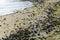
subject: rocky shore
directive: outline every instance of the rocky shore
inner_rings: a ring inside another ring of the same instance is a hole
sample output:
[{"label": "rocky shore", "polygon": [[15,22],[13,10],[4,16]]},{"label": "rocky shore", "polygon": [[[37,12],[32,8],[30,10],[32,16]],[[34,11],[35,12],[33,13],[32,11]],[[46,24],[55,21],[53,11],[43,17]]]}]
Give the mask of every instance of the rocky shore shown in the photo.
[{"label": "rocky shore", "polygon": [[[0,33],[1,31],[0,35],[0,39],[3,40],[60,40],[60,0],[34,0],[30,2],[33,2],[34,6],[29,8],[24,9],[24,10],[19,12],[19,11],[13,14],[2,16],[0,16]],[[31,0],[27,0],[25,1],[29,1]]]}]

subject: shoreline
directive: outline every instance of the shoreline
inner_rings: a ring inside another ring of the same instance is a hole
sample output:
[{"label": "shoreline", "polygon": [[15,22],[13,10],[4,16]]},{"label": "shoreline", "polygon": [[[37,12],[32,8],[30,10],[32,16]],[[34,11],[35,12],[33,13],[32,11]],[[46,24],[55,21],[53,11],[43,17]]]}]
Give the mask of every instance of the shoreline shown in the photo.
[{"label": "shoreline", "polygon": [[1,16],[14,13],[18,11],[21,11],[25,9],[26,8],[32,7],[33,5],[33,3],[28,1],[24,1],[26,2],[14,2],[3,4],[2,6],[0,5],[1,6],[0,9],[1,7],[0,12],[0,16]]},{"label": "shoreline", "polygon": [[18,14],[16,13],[21,12],[27,9],[34,7],[34,6],[30,7],[29,7],[19,11],[14,11],[16,12],[4,15],[1,15],[0,17],[2,17],[11,15]]}]

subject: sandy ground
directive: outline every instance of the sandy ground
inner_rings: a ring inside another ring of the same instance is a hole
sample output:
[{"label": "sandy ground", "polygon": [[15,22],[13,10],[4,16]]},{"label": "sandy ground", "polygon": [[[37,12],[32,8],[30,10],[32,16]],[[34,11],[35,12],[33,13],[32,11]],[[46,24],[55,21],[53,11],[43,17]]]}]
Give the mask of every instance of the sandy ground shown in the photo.
[{"label": "sandy ground", "polygon": [[[23,24],[23,19],[25,18],[29,18],[27,17],[29,9],[27,12],[27,10],[23,10],[25,11],[17,12],[12,14],[1,16],[0,17],[0,38],[1,40],[3,36],[4,37],[8,36],[12,33],[17,32],[14,30],[19,30],[19,27],[21,26],[23,27],[20,28],[25,28],[23,26],[26,26],[24,25]],[[33,10],[29,11],[32,12],[32,11]],[[30,13],[29,15],[31,15]],[[27,14],[24,14],[25,13]]]}]

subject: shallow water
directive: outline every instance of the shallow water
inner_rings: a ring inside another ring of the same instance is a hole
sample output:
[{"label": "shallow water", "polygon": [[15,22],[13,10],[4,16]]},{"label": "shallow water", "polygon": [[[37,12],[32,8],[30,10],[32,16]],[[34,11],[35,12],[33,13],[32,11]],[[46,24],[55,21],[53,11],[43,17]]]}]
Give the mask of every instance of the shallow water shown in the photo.
[{"label": "shallow water", "polygon": [[14,0],[0,0],[0,16],[13,13],[17,11],[19,11],[25,9],[25,8],[33,6],[31,2],[27,1],[23,2],[21,0],[21,2]]}]

